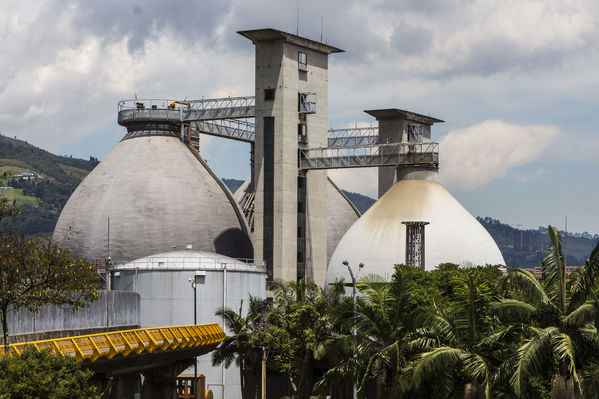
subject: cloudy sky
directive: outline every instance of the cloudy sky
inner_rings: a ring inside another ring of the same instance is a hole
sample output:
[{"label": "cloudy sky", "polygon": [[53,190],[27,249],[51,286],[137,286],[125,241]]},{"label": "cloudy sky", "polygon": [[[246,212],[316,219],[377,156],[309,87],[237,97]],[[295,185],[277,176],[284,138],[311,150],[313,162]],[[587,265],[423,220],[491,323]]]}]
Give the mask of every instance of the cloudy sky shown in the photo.
[{"label": "cloudy sky", "polygon": [[[320,41],[323,20],[323,40],[347,51],[331,56],[329,70],[329,123],[331,127],[363,125],[374,121],[361,110],[396,107],[430,115],[447,121],[434,127],[433,138],[441,143],[441,181],[471,213],[530,228],[550,224],[562,226],[567,215],[569,230],[599,233],[599,3],[595,0],[361,0],[288,2],[279,0],[159,1],[86,0],[81,2],[0,0],[0,132],[63,155],[104,157],[125,133],[116,123],[118,100],[132,98],[200,98],[253,95],[253,45],[235,31],[269,27],[295,32],[299,4],[299,34]],[[249,175],[249,148],[245,144],[203,137],[202,151],[219,176],[242,179]],[[331,171],[338,184],[346,189],[376,196],[375,170]]]}]

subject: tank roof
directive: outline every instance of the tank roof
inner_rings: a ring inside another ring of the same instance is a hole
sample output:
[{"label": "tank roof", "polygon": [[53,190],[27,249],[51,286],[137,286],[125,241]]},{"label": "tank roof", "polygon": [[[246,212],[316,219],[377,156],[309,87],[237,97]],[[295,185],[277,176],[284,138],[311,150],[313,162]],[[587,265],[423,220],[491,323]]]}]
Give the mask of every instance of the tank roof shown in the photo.
[{"label": "tank roof", "polygon": [[280,40],[316,51],[327,54],[344,52],[344,50],[326,44],[278,30],[270,28],[265,29],[238,31],[237,33],[249,39],[254,43],[261,41],[273,41]]},{"label": "tank roof", "polygon": [[262,265],[257,265],[250,259],[237,259],[206,251],[185,250],[183,251],[172,251],[155,254],[141,258],[128,262],[119,263],[113,266],[113,270],[117,271],[120,270],[222,270],[226,267],[227,270],[258,272],[266,272],[266,268]]}]

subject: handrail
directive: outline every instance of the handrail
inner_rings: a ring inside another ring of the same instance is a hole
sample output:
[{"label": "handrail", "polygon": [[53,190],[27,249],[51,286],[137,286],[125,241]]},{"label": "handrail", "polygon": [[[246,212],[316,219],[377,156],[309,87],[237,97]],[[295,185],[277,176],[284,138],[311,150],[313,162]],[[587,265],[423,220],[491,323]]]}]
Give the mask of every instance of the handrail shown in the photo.
[{"label": "handrail", "polygon": [[[118,354],[125,357],[132,353],[139,354],[143,352],[151,353],[155,351],[172,350],[212,345],[220,342],[227,336],[218,323],[195,325],[147,328],[117,331],[102,333],[12,344],[9,348],[9,356],[20,355],[27,348],[34,348],[39,351],[45,350],[64,356],[75,357],[78,361],[87,360],[93,362],[101,358],[111,359]],[[0,357],[4,356],[4,352],[0,350]]]},{"label": "handrail", "polygon": [[[230,271],[246,271],[265,272],[266,269],[263,263],[255,264],[253,259],[234,258],[211,256],[203,254],[196,257],[180,256],[152,256],[132,261],[127,261],[111,260],[112,271],[129,270],[200,270],[217,271],[222,270],[226,267]],[[101,268],[105,267],[105,258],[96,258],[96,268]]]}]

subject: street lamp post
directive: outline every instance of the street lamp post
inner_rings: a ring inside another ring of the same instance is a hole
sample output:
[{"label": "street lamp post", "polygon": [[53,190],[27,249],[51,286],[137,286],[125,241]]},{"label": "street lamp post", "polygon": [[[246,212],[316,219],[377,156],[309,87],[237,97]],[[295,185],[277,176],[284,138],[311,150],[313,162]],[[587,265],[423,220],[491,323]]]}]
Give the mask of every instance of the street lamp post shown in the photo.
[{"label": "street lamp post", "polygon": [[[356,287],[356,282],[360,272],[364,267],[364,263],[360,263],[358,271],[355,276],[347,260],[345,260],[341,263],[346,266],[350,274],[352,282],[352,293],[353,309],[354,315],[356,310],[356,296],[357,292]],[[356,357],[356,330],[355,323],[353,323],[353,329],[352,334],[354,338],[353,350],[353,354],[354,360]],[[354,380],[353,387],[353,399],[357,399],[357,392]]]},{"label": "street lamp post", "polygon": [[[193,309],[194,315],[194,325],[197,325],[197,283],[196,281],[197,275],[194,275],[194,277],[189,279],[192,288],[194,293],[193,305],[194,311]],[[198,399],[198,395],[197,372],[197,358],[198,357],[194,356],[194,380],[193,384],[194,390],[194,395],[195,399]]]}]

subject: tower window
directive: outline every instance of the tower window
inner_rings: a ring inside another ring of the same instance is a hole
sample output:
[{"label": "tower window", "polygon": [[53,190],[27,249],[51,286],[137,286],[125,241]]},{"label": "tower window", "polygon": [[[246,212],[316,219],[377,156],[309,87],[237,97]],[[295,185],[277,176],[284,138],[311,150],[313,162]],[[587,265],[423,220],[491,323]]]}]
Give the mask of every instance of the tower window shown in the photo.
[{"label": "tower window", "polygon": [[298,126],[298,142],[303,143],[307,143],[307,125],[304,123],[299,123]]},{"label": "tower window", "polygon": [[264,100],[267,101],[273,101],[275,98],[275,90],[274,88],[270,88],[268,89],[264,89]]},{"label": "tower window", "polygon": [[307,71],[307,54],[303,52],[298,52],[298,69],[301,71]]},{"label": "tower window", "polygon": [[425,126],[413,124],[409,124],[408,127],[408,141],[411,142],[423,142],[424,127]]}]

